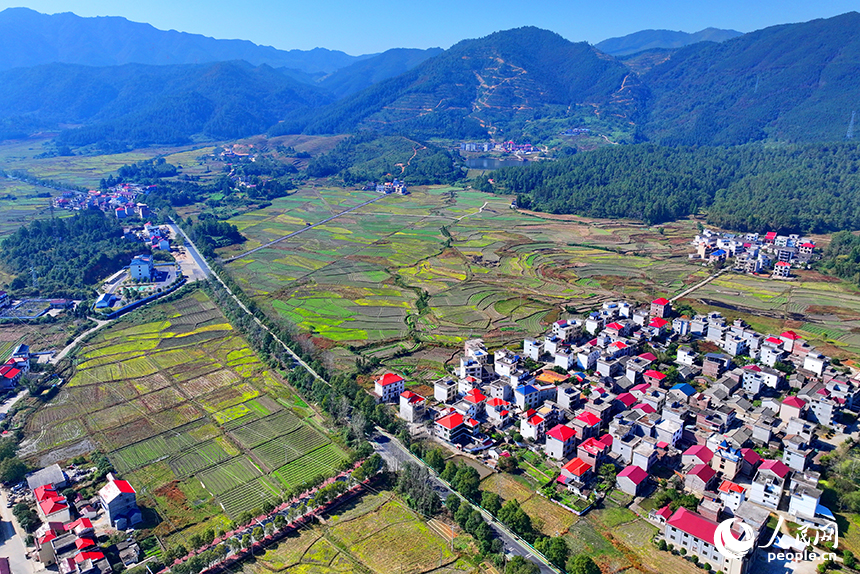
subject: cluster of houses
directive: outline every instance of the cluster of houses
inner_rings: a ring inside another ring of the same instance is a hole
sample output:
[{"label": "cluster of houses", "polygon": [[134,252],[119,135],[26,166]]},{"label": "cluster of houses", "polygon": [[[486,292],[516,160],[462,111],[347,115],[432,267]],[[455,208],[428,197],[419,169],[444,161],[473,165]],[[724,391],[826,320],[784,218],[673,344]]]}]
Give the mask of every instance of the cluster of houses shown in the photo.
[{"label": "cluster of houses", "polygon": [[16,346],[11,355],[0,368],[0,391],[5,391],[10,390],[16,387],[20,381],[22,377],[28,374],[30,370],[30,352],[29,347],[25,344],[20,344]]},{"label": "cluster of houses", "polygon": [[773,278],[790,278],[792,266],[806,266],[814,257],[815,244],[810,240],[795,234],[787,235],[779,235],[774,231],[762,235],[757,233],[741,234],[725,233],[705,229],[695,237],[692,243],[696,250],[696,254],[690,254],[688,258],[703,260],[706,264],[723,263],[732,258],[735,270],[751,274],[770,272]]},{"label": "cluster of houses", "polygon": [[[792,330],[777,335],[757,333],[741,320],[729,323],[718,313],[691,317],[674,317],[670,301],[662,297],[640,308],[627,302],[607,302],[583,319],[558,320],[541,339],[525,339],[522,352],[503,348],[491,353],[480,339],[466,341],[455,375],[435,381],[432,400],[407,389],[403,377],[389,372],[376,381],[375,393],[381,402],[399,402],[401,418],[416,423],[431,414],[436,437],[471,452],[494,447],[488,431],[519,433],[527,446],[558,462],[557,487],[585,497],[592,495],[601,465],[612,464],[618,469],[616,487],[634,497],[648,493],[655,486],[655,470],[678,481],[703,500],[697,511],[659,509],[650,518],[663,525],[666,540],[707,562],[716,570],[741,574],[750,561],[725,558],[713,547],[713,531],[724,517],[739,517],[760,536],[771,510],[785,509],[797,522],[819,526],[831,523],[834,516],[819,503],[818,474],[812,470],[816,461],[815,434],[819,427],[841,428],[841,412],[860,408],[860,378],[844,374]],[[528,370],[526,358],[538,363],[541,368]],[[769,460],[758,453],[782,453]]]},{"label": "cluster of houses", "polygon": [[[99,544],[94,524],[103,508],[104,517],[112,528],[122,530],[142,522],[142,515],[136,504],[136,493],[132,486],[126,481],[115,478],[111,473],[107,477],[107,484],[100,489],[96,498],[92,500],[69,500],[60,493],[70,483],[66,473],[56,464],[27,476],[27,487],[32,493],[39,516],[43,523],[35,533],[36,548],[39,559],[45,567],[56,565],[61,574],[107,574],[113,572],[111,565]],[[140,550],[136,544],[126,543],[117,548],[120,559],[126,567],[138,562]]]},{"label": "cluster of houses", "polygon": [[460,151],[471,152],[498,152],[505,153],[528,154],[539,152],[532,144],[528,143],[518,144],[513,141],[508,141],[504,142],[460,142]]},{"label": "cluster of houses", "polygon": [[375,191],[378,193],[387,195],[390,194],[409,195],[408,187],[405,182],[404,182],[396,178],[392,182],[370,183],[363,188],[364,191]]},{"label": "cluster of houses", "polygon": [[166,251],[170,251],[170,240],[171,234],[170,229],[167,225],[160,226],[147,222],[142,227],[132,228],[124,228],[124,239],[132,241],[142,242],[153,250],[158,249]]},{"label": "cluster of houses", "polygon": [[146,194],[155,189],[156,186],[144,186],[137,184],[119,184],[107,190],[90,190],[86,192],[69,191],[65,192],[54,200],[54,207],[62,209],[77,211],[96,208],[112,214],[118,219],[123,219],[131,217],[145,218],[149,216],[151,212],[145,203],[141,203],[137,201],[140,196]]}]

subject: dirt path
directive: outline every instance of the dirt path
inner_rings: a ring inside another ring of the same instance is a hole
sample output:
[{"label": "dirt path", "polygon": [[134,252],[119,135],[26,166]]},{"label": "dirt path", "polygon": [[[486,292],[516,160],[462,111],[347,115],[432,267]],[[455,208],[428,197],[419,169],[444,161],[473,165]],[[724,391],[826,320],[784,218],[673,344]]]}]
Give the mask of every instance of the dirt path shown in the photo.
[{"label": "dirt path", "polygon": [[681,293],[670,298],[670,302],[673,302],[681,298],[685,297],[718,277],[728,271],[728,267],[708,277],[699,283],[681,292]]},{"label": "dirt path", "polygon": [[86,331],[73,340],[73,341],[57,354],[52,357],[50,361],[52,364],[56,364],[61,360],[76,346],[87,336],[92,333],[111,323],[113,321],[107,320],[92,319],[98,324],[96,326]]}]

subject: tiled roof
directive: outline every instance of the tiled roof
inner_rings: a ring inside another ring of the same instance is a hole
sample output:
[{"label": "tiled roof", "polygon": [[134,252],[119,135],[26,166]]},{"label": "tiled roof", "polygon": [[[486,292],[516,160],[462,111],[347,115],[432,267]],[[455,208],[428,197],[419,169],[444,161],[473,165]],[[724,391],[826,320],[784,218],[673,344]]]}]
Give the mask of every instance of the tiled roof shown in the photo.
[{"label": "tiled roof", "polygon": [[741,494],[747,490],[745,488],[729,480],[723,480],[718,490],[724,493],[735,492]]},{"label": "tiled roof", "polygon": [[576,417],[576,419],[586,423],[587,426],[594,426],[600,424],[601,419],[594,414],[589,411],[585,411]]},{"label": "tiled roof", "polygon": [[575,437],[577,432],[572,428],[565,425],[559,424],[554,427],[554,428],[547,432],[547,437],[551,437],[562,442],[565,442]]},{"label": "tiled roof", "polygon": [[636,465],[629,465],[616,476],[619,478],[627,478],[637,485],[641,484],[645,480],[647,479],[648,475],[642,468]]},{"label": "tiled roof", "polygon": [[649,414],[654,413],[657,411],[654,407],[647,403],[641,403],[634,406],[633,409],[641,410],[646,413]]},{"label": "tiled roof", "polygon": [[376,381],[379,384],[384,387],[393,384],[400,382],[404,380],[401,376],[388,372],[390,373],[386,373]]},{"label": "tiled roof", "polygon": [[750,448],[741,448],[741,454],[744,460],[749,463],[754,465],[758,463],[762,460],[759,454]]},{"label": "tiled roof", "polygon": [[649,324],[650,327],[661,328],[665,327],[668,323],[668,321],[662,318],[657,317],[652,320]]},{"label": "tiled roof", "polygon": [[709,544],[713,544],[715,532],[718,526],[717,523],[704,517],[697,513],[689,510],[682,506],[678,508],[672,516],[667,520],[667,524],[698,539],[705,541]]},{"label": "tiled roof", "polygon": [[577,477],[581,477],[593,467],[590,464],[578,457],[576,457],[563,466],[562,469]]},{"label": "tiled roof", "polygon": [[464,423],[464,419],[462,415],[456,412],[450,414],[435,421],[439,425],[449,430],[452,430],[457,427]]},{"label": "tiled roof", "polygon": [[713,457],[713,453],[707,446],[703,445],[694,445],[687,449],[683,454],[683,456],[695,456],[704,463],[709,463]]},{"label": "tiled roof", "polygon": [[796,340],[800,339],[800,336],[798,335],[793,331],[789,330],[782,333],[780,336],[792,340]]},{"label": "tiled roof", "polygon": [[647,352],[639,355],[638,356],[638,357],[646,360],[653,361],[652,362],[657,360],[657,358],[653,353]]},{"label": "tiled roof", "polygon": [[652,303],[657,305],[664,306],[670,303],[668,299],[664,298],[660,297],[662,298],[655,299]]},{"label": "tiled roof", "polygon": [[651,369],[645,371],[644,376],[651,378],[654,378],[659,380],[663,380],[666,376],[664,373]]},{"label": "tiled roof", "polygon": [[761,464],[760,470],[768,470],[772,472],[781,478],[785,478],[789,471],[789,468],[782,462],[778,460],[766,460]]},{"label": "tiled roof", "polygon": [[632,406],[632,405],[636,403],[636,399],[630,392],[626,392],[617,396],[615,399],[622,403],[628,408]]},{"label": "tiled roof", "polygon": [[473,389],[465,394],[464,400],[473,404],[477,404],[487,399],[487,397],[478,389]]},{"label": "tiled roof", "polygon": [[798,397],[794,396],[791,396],[786,398],[783,402],[783,404],[793,407],[801,409],[806,406],[806,401]]}]

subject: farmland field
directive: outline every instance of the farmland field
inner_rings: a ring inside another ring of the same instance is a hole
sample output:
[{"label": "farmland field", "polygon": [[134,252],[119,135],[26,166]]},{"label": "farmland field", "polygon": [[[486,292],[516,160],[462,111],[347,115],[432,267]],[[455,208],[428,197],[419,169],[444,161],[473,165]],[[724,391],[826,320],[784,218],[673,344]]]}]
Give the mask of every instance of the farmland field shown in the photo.
[{"label": "farmland field", "polygon": [[[310,421],[283,407],[281,399],[295,400],[295,391],[262,364],[243,338],[236,333],[203,291],[195,290],[175,301],[158,303],[131,314],[102,330],[76,352],[74,371],[58,395],[30,417],[20,453],[37,464],[68,448],[104,451],[120,475],[133,481],[141,504],[154,509],[164,519],[154,530],[169,545],[213,521],[221,523],[278,499],[316,476],[332,476],[351,455]],[[163,342],[193,341],[193,345],[180,347]],[[209,317],[203,321],[186,321],[188,316]]]},{"label": "farmland field", "polygon": [[449,541],[442,537],[423,520],[407,509],[405,503],[384,491],[376,494],[367,493],[335,510],[335,514],[325,516],[325,524],[303,529],[279,542],[254,561],[243,565],[242,574],[269,574],[275,572],[297,573],[338,574],[356,572],[401,572],[409,574],[420,574],[432,571],[441,574],[456,574],[475,571],[474,566],[465,562],[457,552],[451,550]]}]

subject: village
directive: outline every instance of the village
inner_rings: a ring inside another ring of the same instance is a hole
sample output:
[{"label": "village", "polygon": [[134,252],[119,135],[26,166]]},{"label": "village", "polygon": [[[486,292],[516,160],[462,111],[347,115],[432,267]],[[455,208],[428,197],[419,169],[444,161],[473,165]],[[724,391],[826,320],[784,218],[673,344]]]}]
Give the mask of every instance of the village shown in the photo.
[{"label": "village", "polygon": [[144,186],[137,184],[122,183],[105,190],[90,190],[86,192],[70,191],[64,192],[53,200],[52,207],[65,210],[76,211],[88,209],[99,209],[107,213],[114,215],[117,219],[136,218],[144,219],[150,216],[151,212],[146,204],[138,202],[139,197],[148,193],[153,190],[156,186]]},{"label": "village", "polygon": [[[632,497],[632,509],[662,529],[663,549],[679,549],[709,569],[734,574],[747,572],[755,554],[725,555],[714,547],[714,535],[721,521],[733,519],[734,537],[761,543],[772,514],[792,523],[835,533],[835,516],[820,503],[818,459],[846,437],[845,421],[854,421],[860,377],[819,352],[790,330],[777,334],[757,333],[741,320],[728,323],[720,314],[677,316],[669,300],[660,297],[644,307],[625,302],[607,302],[583,319],[558,320],[541,339],[524,339],[522,349],[501,348],[491,353],[480,339],[467,340],[454,375],[435,381],[431,398],[408,391],[404,377],[388,372],[375,381],[374,394],[380,403],[394,403],[414,433],[428,432],[431,438],[494,468],[509,453],[506,444],[529,450],[555,466],[556,480],[541,491],[572,512],[584,514],[614,487]],[[647,511],[636,504],[653,493],[662,484],[698,497],[697,509],[664,506]],[[777,549],[803,551],[807,543],[778,532]]]},{"label": "village", "polygon": [[756,275],[767,273],[774,279],[790,279],[792,267],[807,269],[816,256],[814,242],[797,234],[780,235],[775,232],[740,234],[727,233],[703,229],[694,239],[692,243],[697,252],[688,256],[690,260],[702,260],[704,265],[712,265],[721,266],[726,265],[730,258],[734,260],[733,267],[738,272]]}]

